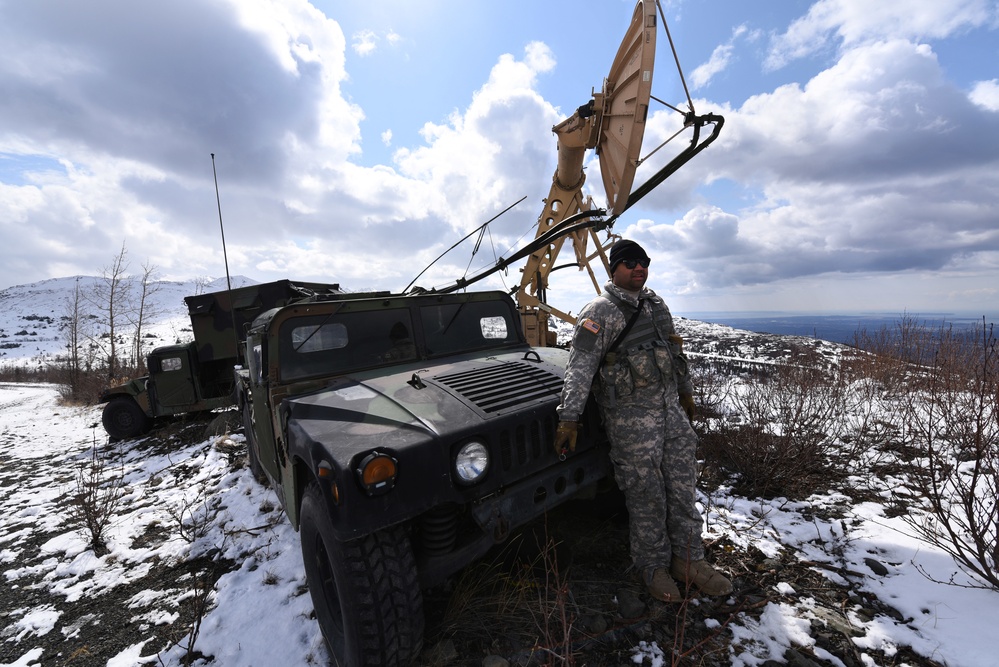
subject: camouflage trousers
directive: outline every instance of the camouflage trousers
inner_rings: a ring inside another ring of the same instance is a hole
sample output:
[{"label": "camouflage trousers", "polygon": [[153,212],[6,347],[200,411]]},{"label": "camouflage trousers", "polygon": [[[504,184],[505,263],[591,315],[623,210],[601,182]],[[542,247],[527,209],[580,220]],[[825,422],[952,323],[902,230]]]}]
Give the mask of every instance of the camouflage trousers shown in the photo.
[{"label": "camouflage trousers", "polygon": [[675,397],[662,408],[618,403],[616,408],[603,410],[604,423],[611,443],[611,457],[616,481],[624,494],[629,515],[630,547],[634,565],[642,575],[651,568],[669,567],[672,556],[693,560],[703,559],[702,517],[695,503],[697,466],[696,455],[697,437]]}]

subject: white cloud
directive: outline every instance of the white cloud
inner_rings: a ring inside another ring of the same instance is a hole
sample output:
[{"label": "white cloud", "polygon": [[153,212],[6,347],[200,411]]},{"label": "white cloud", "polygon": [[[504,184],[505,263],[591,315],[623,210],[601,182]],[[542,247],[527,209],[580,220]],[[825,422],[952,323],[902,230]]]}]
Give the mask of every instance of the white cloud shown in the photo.
[{"label": "white cloud", "polygon": [[[286,277],[338,281],[347,286],[398,289],[452,242],[525,195],[528,200],[493,224],[475,263],[480,266],[524,242],[540,211],[555,167],[555,141],[549,129],[565,116],[538,93],[539,79],[556,71],[552,50],[539,42],[498,58],[485,81],[444,120],[423,124],[422,143],[402,146],[389,129],[366,140],[396,147],[391,164],[360,165],[364,111],[345,96],[347,42],[340,27],[303,0],[247,0],[213,3],[180,0],[146,6],[104,2],[70,5],[53,17],[33,3],[6,3],[0,33],[7,57],[0,59],[0,152],[19,174],[0,185],[0,244],[17,250],[0,269],[0,285],[99,269],[124,239],[133,258],[149,258],[166,276],[219,275],[222,262],[210,153],[215,153],[232,270],[264,280]],[[859,275],[940,270],[995,276],[999,245],[994,221],[999,218],[999,120],[995,80],[980,82],[969,92],[950,83],[930,47],[905,38],[877,39],[845,11],[853,3],[817,2],[818,41],[855,34],[830,68],[802,81],[757,94],[738,107],[697,99],[697,110],[722,113],[727,121],[719,140],[652,193],[620,225],[657,250],[656,262],[678,291],[715,293],[810,280],[817,275]],[[733,54],[724,48],[751,38],[737,29],[697,77],[703,86],[731,66]],[[658,112],[647,123],[646,148],[678,130],[676,115]],[[446,258],[421,281],[426,287],[446,283],[466,270]],[[602,184],[591,159],[586,190],[603,202]],[[745,200],[714,198],[709,183],[747,195]],[[555,288],[561,305],[573,281],[566,271]],[[640,167],[640,175],[664,164],[666,149]],[[838,20],[819,21],[822,10],[841,9]],[[952,293],[973,294],[972,286],[953,284]]]},{"label": "white cloud", "polygon": [[[453,112],[447,124],[426,123],[420,132],[428,145],[414,149],[402,149],[395,154],[395,161],[404,175],[428,184],[456,205],[444,214],[458,230],[466,231],[480,223],[487,212],[499,210],[517,199],[514,193],[537,192],[539,184],[550,182],[555,144],[549,128],[558,120],[556,110],[539,95],[535,89],[538,75],[554,68],[555,62],[549,49],[541,43],[532,43],[526,48],[523,61],[505,53],[491,70],[488,81],[473,94],[471,104],[463,113]],[[493,229],[503,229],[506,225],[502,222]]]},{"label": "white cloud", "polygon": [[991,111],[999,111],[999,80],[993,78],[992,80],[976,82],[969,96],[970,100],[977,105]]},{"label": "white cloud", "polygon": [[378,37],[372,30],[362,30],[352,35],[352,49],[359,55],[363,57],[369,55],[375,51],[377,47]]},{"label": "white cloud", "polygon": [[690,77],[692,88],[696,90],[707,86],[716,75],[724,71],[728,66],[734,53],[736,39],[748,32],[748,27],[741,25],[733,29],[733,35],[727,43],[717,46],[713,51],[708,61],[702,64],[693,70]]},{"label": "white cloud", "polygon": [[[678,220],[651,218],[631,226],[626,232],[653,244],[664,257],[676,293],[744,288],[824,275],[889,275],[896,272],[946,271],[960,277],[987,270],[999,250],[999,205],[991,194],[999,190],[999,120],[945,80],[931,48],[901,40],[858,46],[844,52],[839,62],[802,85],[790,84],[749,99],[738,109],[719,108],[727,123],[718,141],[681,170],[642,204],[683,211]],[[718,179],[758,191],[759,198],[740,210],[690,205],[699,185]],[[655,116],[648,128],[655,141],[673,130]],[[992,86],[980,86],[980,99],[988,99]],[[711,108],[705,100],[694,100],[700,110]]]},{"label": "white cloud", "polygon": [[693,70],[691,74],[691,87],[696,90],[705,86],[710,82],[713,77],[727,68],[734,49],[733,44],[724,44],[715,48],[708,62],[704,63]]},{"label": "white cloud", "polygon": [[792,60],[810,55],[827,47],[829,42],[835,39],[846,47],[892,39],[917,39],[946,37],[958,31],[987,24],[997,19],[997,9],[994,2],[987,0],[912,0],[905,2],[871,2],[867,0],[820,0],[812,5],[806,15],[794,21],[785,32],[774,38],[766,63],[769,68],[779,68]]}]

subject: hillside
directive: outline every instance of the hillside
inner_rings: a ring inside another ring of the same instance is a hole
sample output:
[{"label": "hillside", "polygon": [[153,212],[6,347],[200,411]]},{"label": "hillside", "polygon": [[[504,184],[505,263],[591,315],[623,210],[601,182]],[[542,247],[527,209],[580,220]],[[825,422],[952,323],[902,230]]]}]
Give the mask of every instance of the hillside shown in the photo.
[{"label": "hillside", "polygon": [[[81,295],[81,308],[84,313],[97,313],[99,308],[87,301],[87,296],[92,294],[99,279],[92,275],[51,279],[29,284],[10,287],[0,291],[0,367],[31,367],[51,363],[66,352],[64,327],[77,285]],[[190,323],[184,301],[184,296],[226,289],[226,280],[222,278],[208,281],[158,281],[151,284],[147,307],[150,314],[148,325],[144,327],[144,349],[191,340]],[[232,278],[234,288],[256,282],[241,276]]]},{"label": "hillside", "polygon": [[[92,293],[99,278],[92,276],[75,276],[10,287],[0,291],[0,368],[20,366],[29,368],[52,363],[65,352],[64,324],[77,284],[83,296]],[[707,357],[721,361],[768,364],[806,349],[834,364],[848,347],[803,336],[778,336],[741,330],[677,316],[675,324],[685,338],[688,353],[695,357]],[[158,346],[186,342],[192,338],[184,297],[194,294],[224,290],[227,284],[224,277],[208,281],[158,281],[152,284],[150,303],[150,320],[144,328],[144,350],[149,350]],[[238,287],[258,282],[242,276],[234,276],[232,287]],[[558,327],[560,342],[567,341],[571,332],[564,324]],[[96,313],[96,308],[83,299],[83,310]]]},{"label": "hillside", "polygon": [[[515,550],[502,550],[423,596],[429,622],[420,667],[553,664],[606,666],[683,664],[752,666],[991,665],[990,633],[999,594],[958,564],[944,546],[920,539],[908,517],[929,521],[925,507],[897,492],[918,485],[917,443],[898,436],[922,407],[889,382],[841,373],[856,353],[848,347],[806,337],[773,336],[677,318],[697,378],[702,466],[699,495],[709,559],[731,574],[737,590],[726,600],[693,596],[675,607],[650,600],[629,570],[627,516],[612,493],[569,503],[510,539]],[[245,441],[238,420],[175,420],[136,440],[109,443],[100,428],[100,408],[62,406],[54,385],[0,383],[0,569],[6,582],[0,593],[0,665],[291,665],[323,664],[328,659],[309,598],[298,542],[272,491],[255,482],[246,464]],[[58,304],[77,281],[66,278],[2,291],[3,325],[33,344],[4,350],[28,352],[9,363],[39,364],[58,352]],[[98,552],[89,544],[78,507],[88,489],[109,503],[106,547]],[[164,313],[157,325],[162,343],[184,335],[182,293],[189,285],[161,290]],[[763,416],[772,428],[766,435],[752,412],[781,400],[792,402],[795,414]],[[819,423],[794,422],[796,414],[824,411]],[[802,478],[782,478],[788,466]],[[996,502],[987,485],[982,502]],[[763,381],[767,369],[780,381]]]}]

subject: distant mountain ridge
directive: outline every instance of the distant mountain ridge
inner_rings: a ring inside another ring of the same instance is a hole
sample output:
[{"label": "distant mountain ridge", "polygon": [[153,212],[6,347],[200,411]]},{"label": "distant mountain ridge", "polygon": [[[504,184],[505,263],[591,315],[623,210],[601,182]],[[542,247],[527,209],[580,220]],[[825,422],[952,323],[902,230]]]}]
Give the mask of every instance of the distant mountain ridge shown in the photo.
[{"label": "distant mountain ridge", "polygon": [[[77,283],[83,292],[92,291],[100,279],[96,276],[71,276],[0,289],[0,368],[17,366],[32,368],[54,363],[65,354],[64,324]],[[797,356],[805,350],[826,360],[829,365],[836,364],[848,348],[844,345],[804,336],[758,333],[683,317],[675,317],[678,332],[685,338],[685,349],[692,360],[705,359],[727,364],[771,364]],[[225,290],[227,283],[225,277],[210,280],[158,281],[151,284],[155,291],[149,301],[153,315],[143,327],[144,350],[148,351],[158,346],[187,342],[193,338],[184,297],[196,294]],[[233,288],[260,282],[243,276],[231,278]],[[568,325],[557,326],[560,341],[567,341],[572,331]]]},{"label": "distant mountain ridge", "polygon": [[[57,357],[65,353],[64,327],[76,288],[80,288],[82,295],[91,294],[101,279],[97,276],[73,276],[62,278],[54,278],[0,290],[0,366],[18,366],[33,367],[55,362]],[[213,292],[227,289],[227,279],[219,278],[182,281],[155,281],[150,284],[152,293],[147,304],[152,315],[143,329],[146,349],[191,340],[190,325],[184,297],[200,293]],[[259,282],[243,276],[233,276],[231,280],[233,288],[255,284]],[[84,312],[95,309],[85,303]]]}]

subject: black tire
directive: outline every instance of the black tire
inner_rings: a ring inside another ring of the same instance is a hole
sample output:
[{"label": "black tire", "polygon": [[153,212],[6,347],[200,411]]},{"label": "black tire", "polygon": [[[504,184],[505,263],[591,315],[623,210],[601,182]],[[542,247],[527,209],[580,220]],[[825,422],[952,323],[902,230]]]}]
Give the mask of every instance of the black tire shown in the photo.
[{"label": "black tire", "polygon": [[106,431],[113,440],[123,440],[133,438],[145,433],[150,429],[152,421],[131,397],[122,396],[113,399],[105,405],[102,414],[102,423]]},{"label": "black tire", "polygon": [[413,554],[407,533],[397,526],[347,542],[340,542],[334,537],[325,502],[317,485],[312,482],[305,491],[300,512],[300,532],[303,558],[309,587],[317,618],[331,654],[331,664],[352,667],[406,667],[415,662],[422,648],[424,624],[423,606]]},{"label": "black tire", "polygon": [[247,454],[248,466],[255,480],[264,485],[268,480],[265,472],[259,460],[257,452],[257,445],[253,423],[251,407],[248,401],[244,400],[241,408],[245,440],[247,449]]}]

